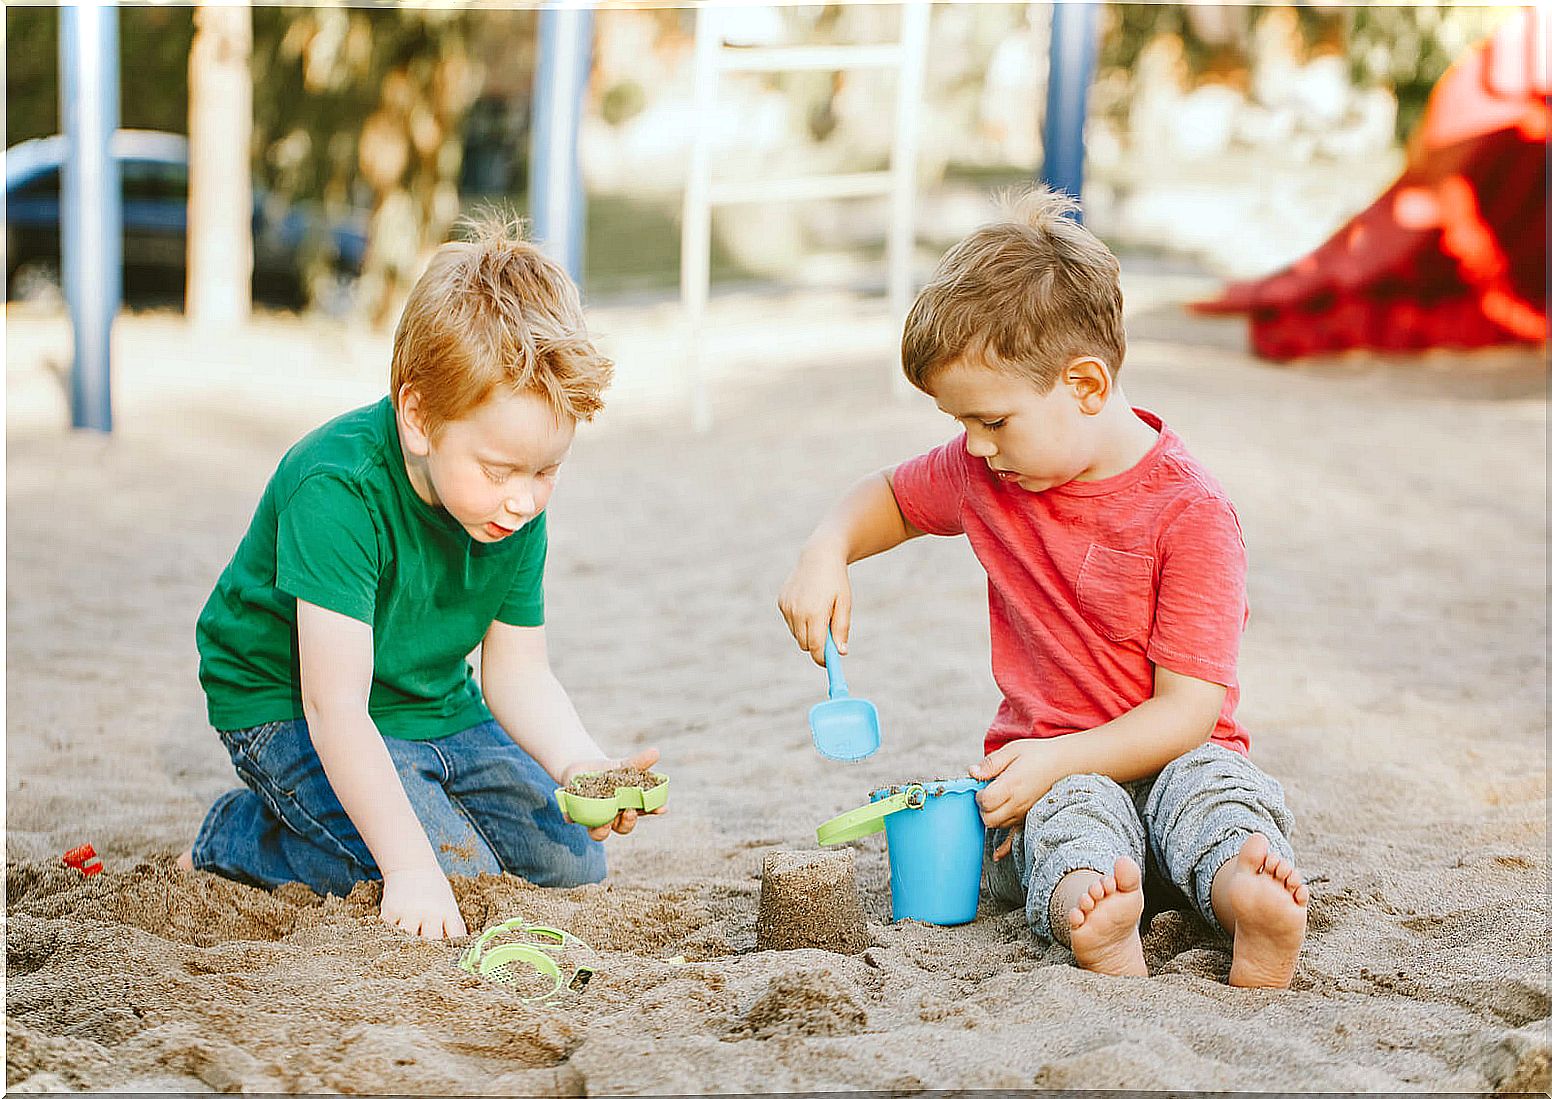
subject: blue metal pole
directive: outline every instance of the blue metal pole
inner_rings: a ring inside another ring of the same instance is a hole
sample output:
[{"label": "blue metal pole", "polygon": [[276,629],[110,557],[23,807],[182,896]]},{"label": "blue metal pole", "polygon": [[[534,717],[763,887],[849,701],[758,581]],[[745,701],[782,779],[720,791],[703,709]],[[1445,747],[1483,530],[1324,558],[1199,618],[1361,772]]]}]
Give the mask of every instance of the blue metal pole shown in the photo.
[{"label": "blue metal pole", "polygon": [[539,53],[534,92],[534,121],[530,165],[530,211],[536,238],[575,281],[581,283],[585,202],[578,163],[578,135],[590,67],[593,12],[588,5],[572,5],[542,9],[539,14]]},{"label": "blue metal pole", "polygon": [[68,150],[62,165],[62,276],[72,319],[74,346],[71,380],[71,426],[106,432],[112,431],[110,368],[112,325],[122,294],[122,222],[119,171],[110,148],[119,117],[118,14],[114,5],[85,3],[60,8],[61,119]]},{"label": "blue metal pole", "polygon": [[1099,4],[1088,2],[1062,2],[1053,3],[1048,88],[1043,131],[1044,159],[1042,174],[1047,185],[1081,199],[1083,182],[1084,134],[1088,94],[1095,66]]}]

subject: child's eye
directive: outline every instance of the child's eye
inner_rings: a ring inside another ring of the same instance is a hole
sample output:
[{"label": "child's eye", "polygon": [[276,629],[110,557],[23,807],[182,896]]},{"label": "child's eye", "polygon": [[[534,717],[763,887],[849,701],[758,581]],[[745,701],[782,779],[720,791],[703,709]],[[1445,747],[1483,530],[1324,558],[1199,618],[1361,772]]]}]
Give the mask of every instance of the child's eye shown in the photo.
[{"label": "child's eye", "polygon": [[486,466],[481,466],[482,470],[487,478],[494,483],[501,483],[506,480],[506,472]]},{"label": "child's eye", "polygon": [[1007,423],[1006,418],[1001,418],[991,421],[983,421],[983,426],[990,430],[997,430],[1003,427]]}]

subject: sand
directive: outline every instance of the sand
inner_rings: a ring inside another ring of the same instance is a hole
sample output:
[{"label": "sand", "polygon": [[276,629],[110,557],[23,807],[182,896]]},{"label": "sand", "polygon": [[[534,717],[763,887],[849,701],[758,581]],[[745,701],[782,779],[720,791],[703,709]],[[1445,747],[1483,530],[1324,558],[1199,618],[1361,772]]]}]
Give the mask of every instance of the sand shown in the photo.
[{"label": "sand", "polygon": [[855,852],[851,847],[834,849],[773,851],[766,855],[761,869],[759,905],[756,923],[756,945],[759,950],[785,950],[811,948],[851,955],[860,953],[870,945],[866,916],[862,909],[856,883]]},{"label": "sand", "polygon": [[621,787],[634,787],[644,791],[654,789],[664,781],[662,776],[632,768],[618,768],[576,776],[565,789],[569,792],[585,798],[609,798]]},{"label": "sand", "polygon": [[[986,902],[976,923],[955,929],[890,923],[882,836],[856,845],[869,945],[861,954],[756,950],[759,873],[768,852],[812,848],[816,824],[913,775],[964,773],[993,709],[982,578],[963,541],[927,539],[853,569],[857,606],[846,675],[883,714],[884,748],[862,764],[826,762],[811,748],[804,716],[825,682],[782,629],[774,594],[821,508],[856,476],[946,439],[952,428],[925,400],[890,397],[888,323],[846,299],[720,301],[713,431],[691,436],[672,393],[677,350],[668,307],[620,307],[595,319],[622,366],[615,406],[581,436],[553,504],[548,604],[552,661],[594,734],[622,755],[655,744],[676,790],[668,813],[607,844],[613,872],[601,886],[546,892],[504,877],[454,883],[471,930],[517,915],[572,929],[598,949],[602,967],[585,992],[562,1005],[529,1005],[456,969],[460,944],[412,941],[375,920],[375,887],[324,900],[296,887],[268,893],[174,866],[209,802],[235,779],[202,714],[192,623],[281,450],[311,425],[380,393],[382,338],[263,318],[244,336],[197,337],[172,317],[134,317],[119,325],[119,432],[108,441],[61,432],[58,377],[68,338],[59,321],[12,314],[7,333],[7,1081],[10,1088],[576,1094],[1017,1087],[1274,1090],[1544,1090],[1549,1086],[1546,723],[1546,373],[1537,356],[1444,357],[1275,369],[1246,357],[1239,323],[1185,317],[1174,302],[1205,284],[1140,275],[1131,266],[1129,396],[1164,415],[1236,495],[1251,552],[1253,617],[1243,646],[1241,711],[1260,764],[1283,781],[1298,822],[1293,842],[1312,889],[1309,938],[1290,991],[1228,989],[1228,954],[1195,917],[1166,911],[1147,930],[1148,980],[1096,977],[1030,940],[1021,915]],[[89,840],[107,867],[90,880],[57,863],[59,853]]]}]

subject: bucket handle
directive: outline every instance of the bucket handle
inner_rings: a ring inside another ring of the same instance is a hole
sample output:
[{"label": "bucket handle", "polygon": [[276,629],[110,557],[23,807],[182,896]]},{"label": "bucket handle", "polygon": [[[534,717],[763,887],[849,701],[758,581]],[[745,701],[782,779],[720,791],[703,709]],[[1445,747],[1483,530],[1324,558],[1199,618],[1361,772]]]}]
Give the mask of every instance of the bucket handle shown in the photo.
[{"label": "bucket handle", "polygon": [[898,793],[841,814],[820,825],[816,831],[820,846],[828,846],[860,838],[883,830],[885,817],[903,809],[920,809],[925,805],[926,797],[925,788],[917,782]]}]

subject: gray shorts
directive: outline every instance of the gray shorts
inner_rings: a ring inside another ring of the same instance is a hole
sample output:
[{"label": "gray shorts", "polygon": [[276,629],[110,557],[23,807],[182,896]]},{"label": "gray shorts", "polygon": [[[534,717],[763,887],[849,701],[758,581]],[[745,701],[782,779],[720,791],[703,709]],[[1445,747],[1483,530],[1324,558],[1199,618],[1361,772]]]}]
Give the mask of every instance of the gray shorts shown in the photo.
[{"label": "gray shorts", "polygon": [[1280,784],[1238,753],[1211,742],[1172,761],[1155,778],[1122,785],[1099,774],[1076,774],[1062,779],[1030,809],[1008,855],[994,863],[990,853],[1007,837],[1007,829],[988,831],[985,862],[988,887],[995,899],[1024,906],[1031,931],[1042,941],[1052,942],[1050,904],[1056,884],[1071,870],[1086,868],[1108,875],[1120,855],[1130,855],[1143,870],[1145,891],[1149,876],[1158,875],[1180,892],[1215,931],[1224,932],[1211,906],[1211,879],[1255,831],[1267,835],[1272,852],[1291,862],[1294,856],[1288,840],[1293,824]]}]

